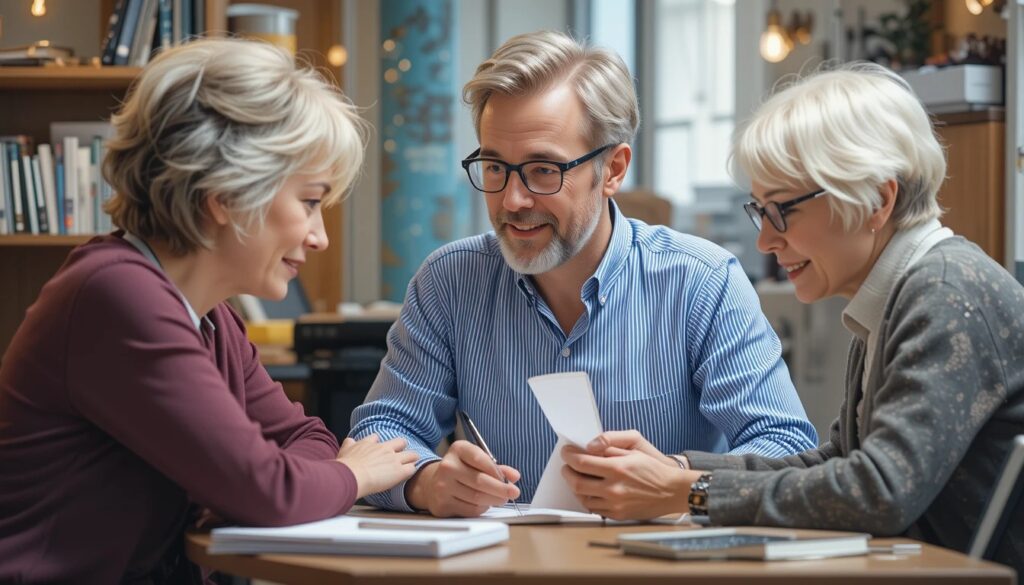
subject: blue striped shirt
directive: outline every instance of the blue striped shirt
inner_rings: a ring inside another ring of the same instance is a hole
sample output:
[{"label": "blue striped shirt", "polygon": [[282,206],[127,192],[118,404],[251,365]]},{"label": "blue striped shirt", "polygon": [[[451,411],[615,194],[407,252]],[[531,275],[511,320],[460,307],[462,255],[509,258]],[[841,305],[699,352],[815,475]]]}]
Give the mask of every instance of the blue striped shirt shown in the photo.
[{"label": "blue striped shirt", "polygon": [[[454,429],[456,408],[467,411],[498,460],[521,471],[521,502],[531,500],[556,439],[528,386],[527,377],[558,372],[585,371],[589,374],[604,430],[637,429],[665,454],[693,450],[783,456],[815,447],[818,436],[806,416],[780,356],[781,344],[759,308],[759,300],[734,256],[710,242],[624,217],[612,202],[613,230],[609,246],[594,275],[585,282],[580,295],[586,310],[567,336],[529,278],[513,271],[504,260],[493,232],[448,244],[429,256],[410,283],[401,314],[388,336],[388,352],[365,403],[353,412],[351,436],[359,438],[375,432],[384,440],[402,435],[421,456],[418,466],[438,458],[433,449]],[[367,498],[373,505],[408,511],[403,484]]]}]

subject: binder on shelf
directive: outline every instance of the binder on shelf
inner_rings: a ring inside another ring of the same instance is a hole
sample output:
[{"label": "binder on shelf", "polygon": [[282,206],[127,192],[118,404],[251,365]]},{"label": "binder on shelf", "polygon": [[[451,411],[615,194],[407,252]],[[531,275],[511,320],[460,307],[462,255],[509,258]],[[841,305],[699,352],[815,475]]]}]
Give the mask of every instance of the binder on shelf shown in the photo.
[{"label": "binder on shelf", "polygon": [[128,65],[134,38],[137,29],[144,0],[125,0],[127,6],[115,53],[113,65]]},{"label": "binder on shelf", "polygon": [[6,153],[5,160],[10,171],[14,217],[14,229],[13,233],[25,233],[27,227],[22,196],[19,147],[17,143],[6,143]]},{"label": "binder on shelf", "polygon": [[38,234],[50,235],[50,225],[48,219],[48,210],[46,206],[45,194],[43,188],[38,155],[33,155],[30,159],[33,181],[33,189],[35,197],[35,203],[37,211]]},{"label": "binder on shelf", "polygon": [[54,174],[57,204],[57,224],[58,234],[63,235],[67,235],[65,204],[64,172],[65,172],[63,152],[63,145],[57,141],[53,146],[55,163],[55,170]]},{"label": "binder on shelf", "polygon": [[11,184],[10,166],[7,161],[7,150],[3,143],[0,143],[0,197],[2,197],[2,203],[4,210],[4,220],[0,229],[2,229],[4,234],[11,234],[15,233],[14,220],[14,215],[13,192]]},{"label": "binder on shelf", "polygon": [[24,212],[28,229],[26,233],[35,234],[39,234],[38,213],[33,185],[33,177],[31,159],[29,155],[23,152],[21,155],[21,169],[19,169],[22,191],[22,200]]},{"label": "binder on shelf", "polygon": [[120,35],[125,17],[125,10],[129,0],[118,0],[116,5],[110,16],[107,34],[105,38],[101,55],[101,63],[104,65],[113,65]]},{"label": "binder on shelf", "polygon": [[65,214],[64,218],[65,234],[74,235],[81,233],[76,219],[77,215],[78,191],[78,173],[77,169],[78,149],[78,136],[65,136],[63,140],[63,152],[64,166],[63,179],[65,198]]},{"label": "binder on shelf", "polygon": [[49,144],[40,144],[37,151],[42,189],[45,196],[46,210],[46,216],[50,234],[59,234],[58,219],[57,221],[58,214],[55,183],[55,168],[53,162],[52,148]]}]

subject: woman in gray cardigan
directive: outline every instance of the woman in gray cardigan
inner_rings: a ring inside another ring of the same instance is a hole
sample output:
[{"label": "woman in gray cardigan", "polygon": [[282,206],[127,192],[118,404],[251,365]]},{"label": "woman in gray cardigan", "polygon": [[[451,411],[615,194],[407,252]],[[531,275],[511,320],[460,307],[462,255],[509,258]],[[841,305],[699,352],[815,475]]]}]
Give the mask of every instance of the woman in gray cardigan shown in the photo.
[{"label": "woman in gray cardigan", "polygon": [[[936,195],[946,172],[945,157],[926,112],[901,77],[872,64],[854,64],[802,78],[767,101],[737,136],[732,151],[733,166],[752,179],[752,201],[744,207],[758,229],[761,252],[774,254],[794,285],[797,297],[805,304],[836,295],[850,299],[842,323],[853,334],[844,402],[826,443],[813,450],[779,459],[689,452],[666,457],[631,431],[605,433],[583,451],[567,448],[565,476],[587,508],[613,518],[640,518],[681,511],[708,514],[713,524],[778,526],[865,531],[877,535],[903,535],[965,552],[1014,436],[1024,431],[1024,288],[972,243],[942,227]],[[1024,566],[1024,521],[1013,522],[996,559],[1018,567]],[[630,481],[620,470],[628,467],[645,480]]]}]

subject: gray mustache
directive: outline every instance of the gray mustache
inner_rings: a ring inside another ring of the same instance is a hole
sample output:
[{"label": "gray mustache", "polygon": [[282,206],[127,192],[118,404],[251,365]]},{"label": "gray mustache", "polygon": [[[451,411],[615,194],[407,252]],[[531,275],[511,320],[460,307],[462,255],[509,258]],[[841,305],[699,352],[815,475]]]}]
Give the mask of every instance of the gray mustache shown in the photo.
[{"label": "gray mustache", "polygon": [[557,226],[557,220],[550,214],[531,212],[502,212],[497,215],[497,222],[500,224],[510,223],[529,224],[539,224],[548,223]]}]

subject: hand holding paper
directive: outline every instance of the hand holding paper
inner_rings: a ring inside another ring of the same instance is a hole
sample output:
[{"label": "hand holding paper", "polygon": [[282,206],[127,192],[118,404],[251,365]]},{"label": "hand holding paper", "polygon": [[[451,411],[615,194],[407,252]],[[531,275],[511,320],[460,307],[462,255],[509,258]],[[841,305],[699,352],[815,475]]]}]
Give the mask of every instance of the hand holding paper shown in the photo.
[{"label": "hand holding paper", "polygon": [[532,507],[565,509],[581,512],[589,512],[576,497],[563,477],[561,471],[563,466],[562,449],[565,445],[573,445],[582,448],[603,431],[588,374],[584,372],[569,372],[529,378],[528,382],[541,408],[559,439],[548,461],[531,504]]}]

